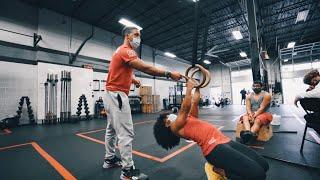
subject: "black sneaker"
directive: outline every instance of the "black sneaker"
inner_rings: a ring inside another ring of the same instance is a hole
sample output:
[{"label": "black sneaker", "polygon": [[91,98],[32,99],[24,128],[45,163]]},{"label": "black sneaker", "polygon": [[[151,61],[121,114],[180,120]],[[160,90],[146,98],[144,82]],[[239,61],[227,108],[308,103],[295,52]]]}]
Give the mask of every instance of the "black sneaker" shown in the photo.
[{"label": "black sneaker", "polygon": [[135,169],[135,167],[133,166],[129,169],[122,169],[120,177],[120,180],[147,180],[148,178],[148,176],[142,173],[141,173],[139,169]]},{"label": "black sneaker", "polygon": [[241,139],[241,143],[246,144],[250,141],[252,137],[252,133],[249,131],[241,131],[240,134]]},{"label": "black sneaker", "polygon": [[258,136],[258,134],[256,133],[252,133],[251,141],[254,142],[257,140]]},{"label": "black sneaker", "polygon": [[121,167],[121,159],[115,156],[113,159],[105,159],[104,161],[103,168],[107,169],[117,167]]}]

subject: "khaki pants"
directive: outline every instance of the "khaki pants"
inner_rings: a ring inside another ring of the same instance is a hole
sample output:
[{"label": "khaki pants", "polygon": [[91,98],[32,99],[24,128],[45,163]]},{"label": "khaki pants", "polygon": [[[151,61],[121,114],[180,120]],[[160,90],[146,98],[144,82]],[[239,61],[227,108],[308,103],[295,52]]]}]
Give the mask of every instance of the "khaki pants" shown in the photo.
[{"label": "khaki pants", "polygon": [[106,91],[106,98],[105,96],[104,104],[108,113],[108,117],[106,130],[105,137],[105,147],[106,151],[105,158],[113,158],[115,155],[116,137],[118,141],[118,145],[121,157],[122,164],[122,168],[128,168],[134,165],[132,158],[132,143],[134,136],[133,125],[130,106],[128,96],[123,92],[117,91],[111,92],[113,91]]}]

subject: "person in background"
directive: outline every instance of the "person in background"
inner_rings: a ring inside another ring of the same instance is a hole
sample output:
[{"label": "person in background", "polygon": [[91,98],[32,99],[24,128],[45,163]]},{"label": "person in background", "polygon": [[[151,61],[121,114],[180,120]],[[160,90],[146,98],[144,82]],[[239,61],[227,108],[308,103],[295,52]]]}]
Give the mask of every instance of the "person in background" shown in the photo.
[{"label": "person in background", "polygon": [[306,92],[313,90],[315,87],[314,85],[310,85],[308,88],[307,90],[306,88]]},{"label": "person in background", "polygon": [[255,81],[252,86],[253,91],[254,92],[247,96],[246,101],[246,110],[247,110],[246,114],[241,117],[240,120],[244,125],[245,130],[240,133],[241,137],[243,143],[246,143],[257,138],[257,133],[260,129],[262,125],[266,125],[270,123],[272,120],[272,115],[269,111],[270,106],[271,96],[268,92],[262,91],[262,83],[259,81]]},{"label": "person in background", "polygon": [[[309,87],[306,91],[306,92],[301,93],[296,96],[294,102],[295,106],[298,107],[298,105],[297,103],[303,98],[320,98],[320,86],[318,85],[320,81],[320,75],[318,70],[312,70],[305,75],[303,81],[304,83],[309,85]],[[316,121],[313,123],[319,123],[320,112],[314,112],[312,113],[306,117],[305,115],[305,117],[308,122],[311,122]],[[318,127],[317,129],[317,127],[313,129],[319,134],[320,134],[320,128]]]},{"label": "person in background", "polygon": [[217,99],[216,101],[215,99],[215,105],[218,107],[222,106],[220,107],[223,108],[225,103],[224,104],[224,100],[220,95]]},{"label": "person in background", "polygon": [[246,91],[244,87],[240,92],[241,96],[241,106],[243,101],[244,105],[245,105],[245,101],[247,92]]},{"label": "person in background", "polygon": [[304,77],[303,81],[304,83],[309,85],[309,87],[306,91],[308,92],[304,92],[299,94],[295,97],[294,103],[296,107],[298,107],[297,103],[303,98],[320,98],[320,86],[318,86],[318,84],[320,81],[320,74],[318,70],[311,70],[311,71],[307,73]]}]

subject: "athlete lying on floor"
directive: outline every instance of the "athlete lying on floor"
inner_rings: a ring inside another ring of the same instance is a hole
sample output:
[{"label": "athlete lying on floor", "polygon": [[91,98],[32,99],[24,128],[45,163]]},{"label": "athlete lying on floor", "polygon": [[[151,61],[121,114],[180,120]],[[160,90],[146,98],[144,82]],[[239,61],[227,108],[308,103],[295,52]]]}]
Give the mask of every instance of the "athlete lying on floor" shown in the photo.
[{"label": "athlete lying on floor", "polygon": [[177,117],[175,114],[164,113],[159,116],[154,126],[154,135],[158,144],[167,150],[172,148],[179,144],[181,138],[194,141],[201,147],[203,154],[208,162],[216,167],[224,170],[227,177],[233,180],[236,179],[261,180],[266,178],[266,172],[269,168],[268,163],[259,155],[253,150],[246,146],[231,140],[220,132],[216,127],[209,123],[198,119],[198,104],[200,97],[200,90],[196,88],[193,98],[191,92],[195,85],[193,80],[188,80],[186,94]]}]

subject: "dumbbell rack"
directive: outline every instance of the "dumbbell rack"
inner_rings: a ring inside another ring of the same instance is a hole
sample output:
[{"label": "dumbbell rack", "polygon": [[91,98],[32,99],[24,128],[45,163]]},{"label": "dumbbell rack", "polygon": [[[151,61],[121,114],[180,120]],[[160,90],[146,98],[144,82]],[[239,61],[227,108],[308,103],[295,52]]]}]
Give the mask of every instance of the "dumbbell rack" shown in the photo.
[{"label": "dumbbell rack", "polygon": [[30,99],[28,96],[22,96],[20,99],[18,109],[16,112],[17,112],[17,115],[15,117],[18,122],[19,122],[19,121],[21,117],[23,104],[24,104],[24,99],[26,102],[27,108],[29,120],[29,124],[36,124],[35,119],[31,104]]},{"label": "dumbbell rack", "polygon": [[83,94],[79,97],[79,101],[76,114],[77,114],[79,120],[81,119],[80,114],[81,116],[82,105],[83,103],[84,107],[86,116],[85,120],[90,120],[90,113],[88,105],[87,100],[84,94]]}]

